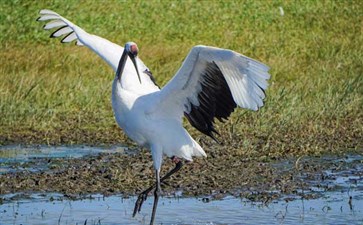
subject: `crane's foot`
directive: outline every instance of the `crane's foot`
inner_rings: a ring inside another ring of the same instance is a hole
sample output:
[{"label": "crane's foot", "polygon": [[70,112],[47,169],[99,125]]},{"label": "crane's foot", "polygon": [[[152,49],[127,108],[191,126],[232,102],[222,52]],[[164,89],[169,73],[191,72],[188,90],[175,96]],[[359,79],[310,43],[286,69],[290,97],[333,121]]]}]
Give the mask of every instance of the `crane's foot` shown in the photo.
[{"label": "crane's foot", "polygon": [[[141,211],[141,208],[143,204],[146,200],[148,196],[148,195],[155,187],[155,185],[153,185],[147,189],[141,193],[140,193],[136,202],[135,201],[135,205],[133,213],[133,217],[135,217],[136,214]],[[173,174],[180,170],[183,165],[183,162],[179,159],[177,157],[173,157],[171,158],[174,163],[176,163],[175,167],[170,171],[163,177],[160,180],[162,183],[167,179]],[[159,192],[161,191],[160,189]]]},{"label": "crane's foot", "polygon": [[136,200],[135,205],[133,213],[133,217],[135,217],[136,213],[140,212],[142,205],[147,198],[149,193],[151,190],[148,189],[139,194],[137,201]]}]

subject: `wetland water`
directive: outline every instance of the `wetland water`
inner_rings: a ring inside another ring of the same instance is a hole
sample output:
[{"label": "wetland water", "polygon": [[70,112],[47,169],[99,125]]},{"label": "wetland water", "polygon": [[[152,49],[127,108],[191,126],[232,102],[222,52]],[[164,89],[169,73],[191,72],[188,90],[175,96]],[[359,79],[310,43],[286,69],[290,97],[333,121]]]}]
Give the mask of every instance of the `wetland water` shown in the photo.
[{"label": "wetland water", "polygon": [[124,153],[127,148],[122,146],[104,147],[76,146],[69,147],[65,146],[30,146],[26,147],[18,145],[13,145],[7,146],[0,147],[0,174],[3,173],[21,171],[25,170],[35,172],[44,170],[49,169],[47,161],[50,159],[58,159],[77,158],[81,158],[87,156],[94,156],[103,153]]},{"label": "wetland water", "polygon": [[[235,197],[231,194],[214,194],[210,196],[189,197],[185,198],[181,192],[176,194],[180,197],[165,197],[160,200],[156,220],[158,224],[275,224],[363,224],[363,155],[356,154],[337,157],[333,156],[327,156],[316,158],[301,158],[298,164],[296,160],[287,160],[270,164],[278,171],[288,171],[299,165],[320,164],[329,161],[333,166],[315,173],[302,173],[297,177],[308,184],[308,188],[287,194],[279,193],[279,197],[265,202],[249,200],[245,198]],[[16,193],[0,195],[0,224],[141,224],[148,224],[153,200],[151,195],[144,205],[140,214],[133,219],[131,215],[136,197],[125,198],[121,195],[115,194],[110,196],[96,195],[71,196],[58,193],[49,192],[21,193]],[[53,169],[54,163],[49,166],[48,159],[71,159],[117,152],[122,154],[128,150],[122,147],[103,148],[81,147],[33,147],[9,146],[0,148],[0,175],[28,171],[37,173]]]},{"label": "wetland water", "polygon": [[[206,224],[210,225],[215,224],[363,224],[363,195],[362,191],[340,192],[329,192],[322,198],[306,200],[297,199],[290,201],[278,200],[265,204],[228,196],[222,199],[207,202],[200,198],[162,198],[159,204],[156,220],[158,224]],[[53,194],[43,195],[34,194],[25,199],[6,201],[0,207],[0,218],[1,224],[85,224],[148,224],[152,205],[152,197],[149,198],[139,214],[133,219],[131,214],[136,200],[134,197],[125,199],[119,196],[102,197],[98,196],[81,200],[66,200],[60,195]],[[10,200],[12,196],[2,196]],[[349,204],[350,195],[352,197],[351,204]]]}]

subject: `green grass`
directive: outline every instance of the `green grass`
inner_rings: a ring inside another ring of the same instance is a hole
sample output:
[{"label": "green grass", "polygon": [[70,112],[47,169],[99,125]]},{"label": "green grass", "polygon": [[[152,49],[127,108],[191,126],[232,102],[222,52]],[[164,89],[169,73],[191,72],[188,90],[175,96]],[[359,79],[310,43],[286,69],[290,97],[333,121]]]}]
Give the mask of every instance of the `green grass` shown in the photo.
[{"label": "green grass", "polygon": [[[33,1],[2,1],[0,16],[1,47],[0,86],[0,143],[5,144],[14,142],[31,143],[104,143],[125,142],[126,138],[117,127],[113,117],[110,99],[113,71],[100,58],[84,47],[78,47],[71,44],[60,44],[59,40],[49,39],[50,33],[42,30],[42,23],[36,22],[39,10],[45,8],[52,9],[91,33],[104,37],[121,45],[130,40],[135,41],[140,46],[140,56],[153,72],[158,83],[163,85],[171,78],[192,46],[202,44],[231,49],[261,61],[270,66],[272,76],[267,94],[265,107],[256,113],[240,109],[235,112],[227,124],[218,124],[218,129],[222,131],[223,138],[241,154],[262,154],[266,156],[282,156],[290,154],[310,154],[349,148],[362,148],[363,132],[363,1],[174,1],[105,1]],[[186,125],[196,138],[200,134]],[[282,17],[279,7],[285,11]]]}]

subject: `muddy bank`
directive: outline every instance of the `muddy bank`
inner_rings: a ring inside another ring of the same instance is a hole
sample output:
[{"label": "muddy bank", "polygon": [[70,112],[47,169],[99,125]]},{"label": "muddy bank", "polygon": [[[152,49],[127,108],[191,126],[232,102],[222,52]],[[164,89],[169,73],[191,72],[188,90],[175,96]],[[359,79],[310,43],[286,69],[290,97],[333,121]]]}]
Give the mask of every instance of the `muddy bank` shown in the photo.
[{"label": "muddy bank", "polygon": [[[265,160],[244,157],[228,149],[217,149],[210,151],[206,159],[197,159],[193,162],[185,165],[180,172],[172,177],[163,187],[164,195],[171,195],[180,190],[184,196],[197,196],[208,195],[214,198],[220,198],[227,194],[237,196],[245,197],[251,200],[261,200],[266,202],[287,194],[303,195],[307,198],[313,198],[315,194],[313,190],[317,188],[321,190],[333,190],[339,188],[339,184],[328,181],[334,180],[337,172],[346,171],[345,177],[354,176],[353,182],[362,182],[363,173],[361,152],[354,152],[355,157],[351,158],[347,155],[338,157],[336,156],[304,157],[280,160]],[[58,192],[74,198],[92,193],[101,193],[107,195],[115,194],[134,195],[153,184],[154,178],[150,153],[146,150],[131,149],[126,153],[103,153],[99,155],[80,158],[51,158],[41,161],[47,166],[46,170],[32,172],[28,171],[11,172],[0,174],[0,194],[20,192]],[[170,159],[165,158],[161,173],[164,174],[174,166]]]},{"label": "muddy bank", "polygon": [[[363,118],[360,114],[355,117],[345,117],[341,119],[334,118],[326,121],[320,121],[322,124],[301,124],[298,126],[291,126],[269,125],[268,130],[259,130],[254,118],[249,118],[245,120],[237,126],[233,125],[240,122],[236,115],[227,122],[223,123],[218,122],[214,125],[221,135],[216,137],[223,143],[223,146],[218,146],[209,138],[192,128],[189,123],[184,124],[188,131],[203,147],[207,153],[227,150],[233,154],[238,154],[242,157],[263,157],[267,159],[272,158],[272,159],[292,156],[298,157],[302,155],[318,155],[330,153],[336,154],[351,148],[359,149],[363,149],[363,128],[362,124]],[[96,124],[99,115],[95,118],[83,114],[80,119],[77,112],[76,118],[62,118],[60,126],[52,127],[44,127],[40,128],[15,126],[5,127],[0,128],[0,146],[16,144],[21,144],[32,145],[43,144],[55,146],[64,145],[84,144],[96,146],[105,145],[116,145],[123,144],[129,146],[135,146],[135,143],[131,141],[117,125],[113,120],[111,124],[107,126],[104,124]]]}]

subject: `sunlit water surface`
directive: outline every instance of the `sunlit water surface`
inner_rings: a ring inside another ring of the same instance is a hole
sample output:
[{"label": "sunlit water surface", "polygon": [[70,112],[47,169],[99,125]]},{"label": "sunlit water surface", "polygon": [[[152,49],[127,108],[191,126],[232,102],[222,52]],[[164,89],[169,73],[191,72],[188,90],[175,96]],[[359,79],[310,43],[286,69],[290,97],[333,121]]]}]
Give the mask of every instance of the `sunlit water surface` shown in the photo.
[{"label": "sunlit water surface", "polygon": [[[363,155],[353,155],[341,159],[331,158],[325,160],[349,161],[356,162],[351,169],[340,171],[325,171],[324,174],[329,175],[330,179],[325,180],[323,184],[327,186],[337,185],[336,191],[328,191],[311,182],[311,191],[318,194],[319,198],[307,200],[297,196],[284,196],[279,200],[275,200],[267,204],[229,196],[220,200],[208,201],[203,201],[203,198],[162,198],[159,203],[156,220],[156,224],[206,224],[210,225],[217,224],[363,224],[363,177],[359,175],[363,168]],[[71,200],[58,193],[26,194],[19,193],[0,196],[0,225],[11,224],[42,224],[46,225],[53,224],[148,224],[152,207],[153,198],[149,196],[140,213],[133,219],[132,215],[135,198],[124,198],[118,195],[106,197],[99,195],[94,195],[87,198],[76,200]],[[24,170],[39,171],[48,169],[44,162],[49,158],[77,158],[89,155],[96,155],[101,153],[124,152],[126,148],[120,147],[105,148],[79,147],[32,147],[28,148],[10,146],[0,148],[0,172],[14,172]],[[275,164],[281,169],[291,169],[292,162],[286,162]]]},{"label": "sunlit water surface", "polygon": [[123,153],[127,154],[129,148],[122,146],[103,147],[79,146],[31,146],[12,145],[8,146],[0,146],[0,174],[3,173],[23,171],[23,170],[35,172],[41,171],[49,169],[47,161],[50,159],[72,159],[79,158],[87,156],[95,156],[102,153],[106,153],[110,154],[117,153]]},{"label": "sunlit water surface", "polygon": [[[227,197],[221,200],[205,202],[200,198],[161,198],[157,213],[157,224],[264,224],[363,224],[363,190],[348,193],[344,192],[328,192],[324,198],[308,200],[295,200],[287,202],[283,200],[273,202],[266,205],[234,197]],[[134,219],[131,214],[134,206],[135,198],[129,198],[125,199],[120,196],[114,196],[106,197],[100,196],[79,200],[64,200],[61,195],[51,194],[43,195],[35,194],[26,199],[13,200],[0,205],[0,224],[84,224],[148,224],[153,200],[151,196],[147,201],[140,212]],[[12,195],[6,195],[3,199],[11,199]],[[352,197],[350,205],[350,196]]]}]

